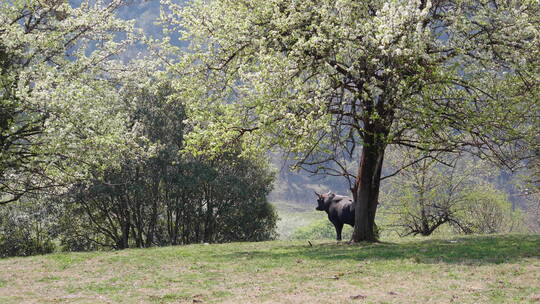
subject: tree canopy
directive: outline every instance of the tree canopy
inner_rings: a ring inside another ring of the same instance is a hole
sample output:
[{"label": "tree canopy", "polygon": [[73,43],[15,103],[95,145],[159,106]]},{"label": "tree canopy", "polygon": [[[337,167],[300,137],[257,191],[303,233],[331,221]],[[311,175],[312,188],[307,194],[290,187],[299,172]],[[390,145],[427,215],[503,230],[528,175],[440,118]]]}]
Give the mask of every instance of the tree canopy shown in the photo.
[{"label": "tree canopy", "polygon": [[16,200],[26,193],[63,185],[68,181],[84,178],[91,165],[98,164],[102,167],[112,162],[121,151],[129,151],[129,143],[132,138],[126,128],[124,105],[120,101],[118,88],[123,80],[134,79],[127,74],[134,69],[119,59],[138,36],[132,21],[120,20],[115,12],[127,2],[123,0],[101,1],[80,1],[76,6],[67,1],[10,0],[0,2],[0,204]]},{"label": "tree canopy", "polygon": [[280,146],[296,156],[297,164],[317,172],[341,174],[353,181],[351,189],[356,205],[355,241],[374,240],[374,225],[385,149],[389,145],[401,145],[425,151],[425,158],[433,152],[455,152],[463,150],[501,160],[512,143],[534,133],[538,125],[540,70],[540,4],[536,1],[457,0],[319,1],[232,1],[228,0],[194,1],[183,7],[168,0],[169,13],[164,16],[172,31],[178,31],[190,45],[190,51],[183,55],[183,61],[170,70],[184,76],[175,83],[186,96],[190,121],[196,131],[187,136],[193,152],[216,153],[234,145],[243,136],[244,151]]}]

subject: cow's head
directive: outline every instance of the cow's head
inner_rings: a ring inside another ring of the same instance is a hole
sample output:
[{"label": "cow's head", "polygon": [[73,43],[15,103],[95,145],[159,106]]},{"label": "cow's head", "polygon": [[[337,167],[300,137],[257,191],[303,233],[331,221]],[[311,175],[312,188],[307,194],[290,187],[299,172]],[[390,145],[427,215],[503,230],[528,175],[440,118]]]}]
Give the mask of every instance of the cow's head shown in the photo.
[{"label": "cow's head", "polygon": [[329,210],[328,209],[330,205],[336,194],[329,192],[325,194],[318,194],[316,191],[315,193],[317,196],[317,200],[318,206],[317,204],[316,210],[321,211]]}]

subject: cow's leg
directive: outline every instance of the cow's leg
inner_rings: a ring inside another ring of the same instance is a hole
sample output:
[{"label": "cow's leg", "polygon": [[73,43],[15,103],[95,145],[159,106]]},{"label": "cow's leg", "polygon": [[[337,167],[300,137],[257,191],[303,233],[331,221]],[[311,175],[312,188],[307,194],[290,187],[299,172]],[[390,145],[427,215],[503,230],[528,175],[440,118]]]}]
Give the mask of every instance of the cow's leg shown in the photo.
[{"label": "cow's leg", "polygon": [[334,223],[335,229],[336,231],[337,241],[341,241],[342,239],[342,233],[343,223]]}]

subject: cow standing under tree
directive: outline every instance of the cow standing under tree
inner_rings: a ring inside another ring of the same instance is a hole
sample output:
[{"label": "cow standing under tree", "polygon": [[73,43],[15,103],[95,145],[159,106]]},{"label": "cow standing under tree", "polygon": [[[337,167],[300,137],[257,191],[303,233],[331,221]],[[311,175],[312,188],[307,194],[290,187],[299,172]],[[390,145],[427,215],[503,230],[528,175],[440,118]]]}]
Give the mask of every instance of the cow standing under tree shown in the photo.
[{"label": "cow standing under tree", "polygon": [[339,195],[329,192],[325,194],[319,194],[315,192],[318,198],[317,201],[318,205],[315,210],[322,211],[326,211],[328,215],[328,219],[332,222],[335,228],[336,232],[336,237],[337,241],[341,241],[342,237],[341,237],[343,225],[348,224],[354,227],[355,220],[355,216],[353,200],[348,197]]}]

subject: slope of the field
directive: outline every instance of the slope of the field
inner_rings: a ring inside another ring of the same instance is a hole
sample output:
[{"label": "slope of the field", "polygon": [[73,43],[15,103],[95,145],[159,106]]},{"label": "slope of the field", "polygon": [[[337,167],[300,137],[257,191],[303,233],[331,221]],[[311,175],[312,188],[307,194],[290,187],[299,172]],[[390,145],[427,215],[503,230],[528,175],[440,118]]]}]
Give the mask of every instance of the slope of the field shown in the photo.
[{"label": "slope of the field", "polygon": [[360,245],[337,244],[333,242],[289,242],[285,241],[182,246],[112,252],[65,253],[23,258],[0,259],[0,303],[316,303],[535,303],[540,301],[540,235],[496,235],[463,237],[451,239],[424,239],[410,238],[394,242]]},{"label": "slope of the field", "polygon": [[315,202],[312,207],[305,204],[296,204],[291,202],[281,201],[271,203],[275,206],[279,218],[277,225],[278,238],[284,240],[289,239],[295,231],[297,229],[303,226],[307,226],[314,221],[327,218],[327,214],[325,212],[315,211]]}]

